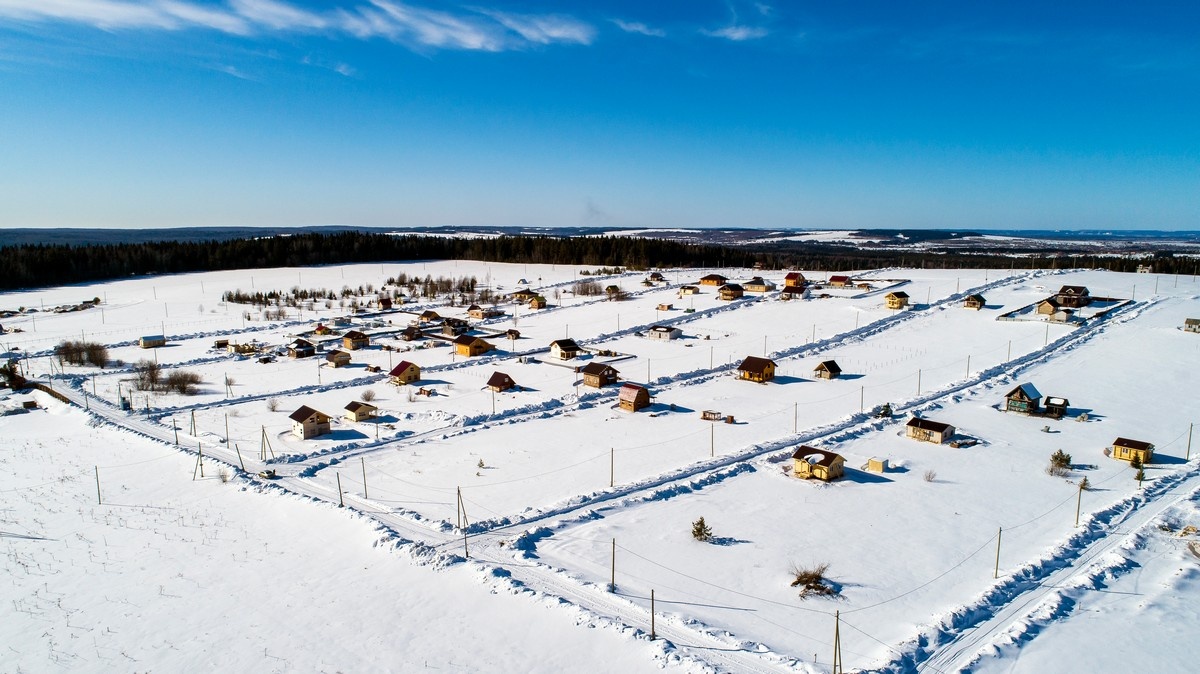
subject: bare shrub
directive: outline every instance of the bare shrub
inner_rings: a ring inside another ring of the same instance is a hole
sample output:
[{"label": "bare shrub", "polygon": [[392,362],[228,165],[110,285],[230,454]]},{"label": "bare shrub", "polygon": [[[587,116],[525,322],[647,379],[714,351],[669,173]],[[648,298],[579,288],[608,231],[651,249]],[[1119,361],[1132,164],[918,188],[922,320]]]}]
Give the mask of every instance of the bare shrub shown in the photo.
[{"label": "bare shrub", "polygon": [[277,398],[272,397],[267,400],[266,404],[269,411],[274,412],[278,411],[280,403]]},{"label": "bare shrub", "polygon": [[829,563],[820,563],[808,566],[801,566],[797,564],[793,564],[790,571],[794,578],[790,585],[792,587],[800,587],[800,598],[811,596],[835,596],[840,592],[837,588],[826,576],[829,567]]},{"label": "bare shrub", "polygon": [[164,384],[165,389],[170,392],[174,392],[183,395],[194,395],[197,391],[197,387],[202,381],[201,376],[194,372],[180,370],[176,370],[169,373],[166,378]]},{"label": "bare shrub", "polygon": [[90,364],[98,367],[103,368],[109,363],[109,355],[107,347],[102,344],[96,343],[84,343],[84,348],[86,361]]},{"label": "bare shrub", "polygon": [[133,368],[136,375],[136,380],[135,384],[138,390],[149,391],[158,391],[162,383],[162,367],[156,362],[151,360],[143,359],[134,364]]},{"label": "bare shrub", "polygon": [[1054,463],[1050,463],[1045,470],[1046,474],[1055,477],[1066,477],[1070,472],[1069,468],[1058,465]]},{"label": "bare shrub", "polygon": [[365,402],[370,402],[376,399],[376,392],[372,389],[365,389],[360,395],[361,400]]},{"label": "bare shrub", "polygon": [[936,470],[930,469],[925,471],[923,477],[925,481],[931,483],[935,481],[937,477]]}]

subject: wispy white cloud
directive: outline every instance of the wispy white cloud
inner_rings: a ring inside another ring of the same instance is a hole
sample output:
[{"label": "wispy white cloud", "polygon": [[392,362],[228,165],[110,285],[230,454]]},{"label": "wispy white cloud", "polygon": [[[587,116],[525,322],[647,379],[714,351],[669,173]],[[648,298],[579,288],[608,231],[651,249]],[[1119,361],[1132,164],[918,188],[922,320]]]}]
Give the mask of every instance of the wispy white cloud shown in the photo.
[{"label": "wispy white cloud", "polygon": [[611,22],[623,31],[631,33],[654,37],[666,37],[666,32],[661,29],[652,28],[643,23],[626,21],[619,19],[611,19]]},{"label": "wispy white cloud", "polygon": [[741,25],[731,25],[715,30],[701,30],[702,33],[711,37],[721,38],[738,42],[762,38],[768,35],[769,31],[761,27]]},{"label": "wispy white cloud", "polygon": [[316,13],[282,0],[226,0],[220,4],[204,4],[187,0],[0,0],[0,16],[26,21],[79,23],[106,30],[165,30],[208,29],[236,35],[299,33],[345,34],[361,39],[384,39],[416,49],[443,49],[497,51],[552,44],[592,44],[596,30],[589,24],[567,16],[510,14],[486,9],[438,10],[413,5],[397,0],[351,0],[355,3]]}]

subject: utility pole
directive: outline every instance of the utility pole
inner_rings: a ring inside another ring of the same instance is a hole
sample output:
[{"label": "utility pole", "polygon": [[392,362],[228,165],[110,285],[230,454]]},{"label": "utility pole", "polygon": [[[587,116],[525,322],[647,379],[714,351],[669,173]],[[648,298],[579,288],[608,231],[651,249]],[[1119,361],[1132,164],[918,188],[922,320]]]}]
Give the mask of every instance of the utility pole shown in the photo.
[{"label": "utility pole", "polygon": [[191,435],[196,436],[195,410],[191,410],[190,415],[191,422],[191,426],[190,431],[191,431]]},{"label": "utility pole", "polygon": [[1008,350],[1006,360],[1006,362],[1011,361],[1011,340],[1009,340],[1008,343]]},{"label": "utility pole", "polygon": [[917,378],[917,394],[919,397],[921,390],[921,369],[918,369]]},{"label": "utility pole", "polygon": [[610,488],[613,488],[615,484],[615,448],[610,448]]},{"label": "utility pole", "polygon": [[833,645],[833,655],[832,674],[842,674],[842,662],[840,640],[840,610],[835,611],[835,629]]},{"label": "utility pole", "polygon": [[998,578],[998,569],[1000,554],[1000,548],[1002,533],[1002,527],[998,528],[997,541],[997,548],[995,565],[994,570],[994,578]]},{"label": "utility pole", "polygon": [[177,445],[179,444],[178,437],[178,428],[175,421],[172,415],[171,419],[174,435],[174,444]]},{"label": "utility pole", "polygon": [[95,467],[95,474],[97,493],[97,497],[98,505],[102,505],[102,500],[101,496],[100,483],[98,469],[98,464]]},{"label": "utility pole", "polygon": [[615,581],[615,563],[616,545],[615,538],[612,538],[612,545],[611,562],[610,573],[610,578],[609,591],[614,593],[616,588]]},{"label": "utility pole", "polygon": [[1075,527],[1079,527],[1079,520],[1081,508],[1081,500],[1084,482],[1081,480],[1079,484],[1077,499],[1077,508],[1075,518]]},{"label": "utility pole", "polygon": [[863,413],[865,409],[865,386],[860,386],[860,413]]},{"label": "utility pole", "polygon": [[971,357],[969,353],[967,357],[966,372],[966,378],[970,378],[970,361]]},{"label": "utility pole", "polygon": [[228,413],[225,413],[225,440],[226,448],[228,449],[230,445],[229,430]]},{"label": "utility pole", "polygon": [[1194,423],[1190,423],[1189,426],[1188,438],[1187,451],[1185,459],[1185,462],[1190,461],[1190,452],[1192,441],[1192,435],[1193,431]]},{"label": "utility pole", "polygon": [[365,458],[360,457],[361,464],[362,470],[364,493],[364,499],[368,498],[367,479],[366,475],[365,462]]},{"label": "utility pole", "polygon": [[651,633],[650,637],[652,641],[656,639],[655,620],[655,591],[651,589],[650,601],[651,601],[650,611],[651,625]]},{"label": "utility pole", "polygon": [[243,472],[247,472],[246,471],[243,458],[240,452],[240,449],[236,443],[234,447],[237,454],[239,460],[239,464]]},{"label": "utility pole", "polygon": [[339,507],[344,507],[344,500],[340,477],[340,472],[336,473],[337,484],[339,499]]},{"label": "utility pole", "polygon": [[793,426],[793,434],[796,434],[798,429],[798,403],[794,403]]}]

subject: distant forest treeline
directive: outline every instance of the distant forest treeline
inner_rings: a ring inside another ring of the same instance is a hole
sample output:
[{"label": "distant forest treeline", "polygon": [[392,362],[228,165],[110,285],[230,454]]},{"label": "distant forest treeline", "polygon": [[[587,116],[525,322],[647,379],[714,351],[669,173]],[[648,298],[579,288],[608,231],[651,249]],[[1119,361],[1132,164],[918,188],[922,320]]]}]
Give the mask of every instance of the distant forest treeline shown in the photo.
[{"label": "distant forest treeline", "polygon": [[[733,247],[624,236],[571,237],[509,236],[474,238],[384,234],[354,231],[212,241],[166,241],[98,245],[28,244],[0,247],[0,289],[14,289],[107,280],[132,276],[248,268],[293,267],[348,263],[450,259],[467,259],[498,262],[628,267],[634,269],[681,267],[749,267],[759,262],[766,270],[791,268],[832,271],[886,267],[969,268],[1039,268],[1090,267],[1133,272],[1145,259],[1063,254],[1051,256],[1031,251],[1020,257],[985,252],[935,253],[866,250],[844,245],[780,243]],[[1164,253],[1151,260],[1156,273],[1196,273],[1197,260]]]}]

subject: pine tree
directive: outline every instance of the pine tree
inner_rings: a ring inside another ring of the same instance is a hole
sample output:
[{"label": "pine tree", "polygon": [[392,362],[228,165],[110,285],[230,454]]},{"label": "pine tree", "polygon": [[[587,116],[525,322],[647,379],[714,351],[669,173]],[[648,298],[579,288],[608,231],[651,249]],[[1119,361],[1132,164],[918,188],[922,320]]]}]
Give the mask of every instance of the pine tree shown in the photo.
[{"label": "pine tree", "polygon": [[707,526],[703,517],[701,517],[693,523],[692,532],[693,537],[697,540],[706,542],[712,539],[712,532],[711,528]]}]

